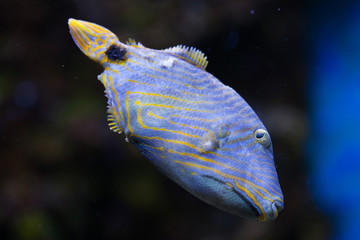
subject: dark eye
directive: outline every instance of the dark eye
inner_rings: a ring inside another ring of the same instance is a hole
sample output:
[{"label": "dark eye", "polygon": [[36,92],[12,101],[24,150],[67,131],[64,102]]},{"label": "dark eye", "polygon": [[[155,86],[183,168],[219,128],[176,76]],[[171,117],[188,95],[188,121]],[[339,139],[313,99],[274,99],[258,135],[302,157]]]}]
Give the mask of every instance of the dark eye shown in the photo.
[{"label": "dark eye", "polygon": [[253,134],[256,141],[257,142],[266,147],[269,145],[270,141],[270,137],[267,131],[263,129],[258,129],[256,130],[255,130]]},{"label": "dark eye", "polygon": [[114,44],[110,46],[105,53],[109,60],[114,61],[124,60],[124,56],[126,53],[126,49],[124,49],[117,45]]}]

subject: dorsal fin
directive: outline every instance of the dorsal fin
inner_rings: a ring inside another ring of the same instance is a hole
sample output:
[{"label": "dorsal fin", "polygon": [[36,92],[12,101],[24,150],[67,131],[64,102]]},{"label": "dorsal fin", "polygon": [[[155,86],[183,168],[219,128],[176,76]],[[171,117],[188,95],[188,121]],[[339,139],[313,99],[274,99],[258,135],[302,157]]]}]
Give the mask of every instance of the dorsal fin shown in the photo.
[{"label": "dorsal fin", "polygon": [[108,111],[107,109],[108,116],[107,121],[108,119],[108,125],[112,131],[113,130],[115,132],[119,133],[119,134],[123,132],[123,131],[120,125],[119,126],[118,118],[116,116],[116,111],[114,107],[115,106],[109,106]]},{"label": "dorsal fin", "polygon": [[131,38],[130,37],[126,43],[126,45],[133,46],[145,47],[139,42],[137,42],[133,39]]},{"label": "dorsal fin", "polygon": [[205,69],[208,63],[207,58],[201,51],[193,47],[189,47],[181,45],[179,45],[177,46],[165,49],[164,51],[173,53],[178,55],[184,58],[197,66],[201,67],[201,68]]}]

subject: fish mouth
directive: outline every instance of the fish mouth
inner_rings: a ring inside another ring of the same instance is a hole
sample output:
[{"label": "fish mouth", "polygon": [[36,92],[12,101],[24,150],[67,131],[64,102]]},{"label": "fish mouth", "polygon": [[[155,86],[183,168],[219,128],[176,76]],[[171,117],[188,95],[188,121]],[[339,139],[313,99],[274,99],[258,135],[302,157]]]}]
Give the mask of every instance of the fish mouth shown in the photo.
[{"label": "fish mouth", "polygon": [[275,200],[275,201],[264,203],[259,210],[254,208],[254,207],[251,208],[253,211],[257,216],[257,220],[261,222],[269,221],[271,220],[275,220],[278,216],[280,211],[282,211],[284,206],[283,202],[279,201],[280,200]]},{"label": "fish mouth", "polygon": [[271,203],[269,208],[267,212],[266,210],[266,215],[268,219],[269,220],[273,220],[277,218],[279,213],[279,212],[283,210],[284,206],[283,202],[279,201],[280,200],[276,200]]},{"label": "fish mouth", "polygon": [[[280,193],[271,197],[267,196],[258,195],[257,192],[253,192],[246,187],[241,185],[236,181],[235,182],[236,189],[233,186],[229,192],[233,194],[232,196],[228,196],[225,198],[220,198],[223,200],[222,204],[215,204],[208,201],[211,204],[232,214],[244,217],[262,222],[273,220],[277,218],[279,213],[284,207],[282,193]],[[229,186],[227,183],[213,176],[206,175],[202,176],[214,182]]]},{"label": "fish mouth", "polygon": [[74,41],[83,53],[93,60],[97,61],[98,59],[99,52],[104,51],[109,44],[117,39],[116,35],[109,30],[99,25],[89,22],[81,20],[77,20],[69,17],[68,23],[71,35]]},{"label": "fish mouth", "polygon": [[278,216],[279,212],[283,210],[284,206],[283,195],[280,193],[276,195],[272,195],[272,197],[262,195],[257,191],[253,192],[245,187],[240,185],[236,181],[238,189],[234,191],[237,195],[248,208],[243,209],[249,214],[251,214],[250,217],[259,221],[263,222],[276,219]]}]

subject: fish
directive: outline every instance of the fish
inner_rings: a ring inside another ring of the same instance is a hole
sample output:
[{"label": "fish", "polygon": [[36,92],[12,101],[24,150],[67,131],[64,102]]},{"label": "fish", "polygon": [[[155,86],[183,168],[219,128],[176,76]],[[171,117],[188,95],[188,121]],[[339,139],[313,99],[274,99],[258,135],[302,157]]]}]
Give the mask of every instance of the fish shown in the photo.
[{"label": "fish", "polygon": [[274,162],[273,151],[270,135],[257,115],[242,97],[234,90],[205,70],[208,63],[206,55],[196,48],[180,45],[160,50],[148,48],[132,39],[123,44],[114,33],[102,26],[86,21],[69,18],[68,23],[71,36],[77,46],[86,56],[102,65],[104,71],[97,77],[105,88],[108,106],[107,112],[110,130],[125,135],[125,140],[133,145],[154,165],[164,174],[193,195],[211,205],[231,214],[259,221],[266,221],[275,219],[284,206],[283,196]]}]

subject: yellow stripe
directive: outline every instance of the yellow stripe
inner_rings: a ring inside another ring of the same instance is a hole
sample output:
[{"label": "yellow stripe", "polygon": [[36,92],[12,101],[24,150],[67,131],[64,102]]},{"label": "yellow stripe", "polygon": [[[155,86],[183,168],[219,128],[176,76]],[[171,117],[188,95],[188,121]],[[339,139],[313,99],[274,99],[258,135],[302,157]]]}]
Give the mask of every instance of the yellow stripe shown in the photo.
[{"label": "yellow stripe", "polygon": [[235,183],[238,188],[244,192],[251,198],[255,205],[259,208],[261,212],[261,216],[259,216],[259,220],[262,221],[266,221],[266,215],[264,210],[252,193],[250,193],[247,189],[243,187],[235,180]]},{"label": "yellow stripe", "polygon": [[167,142],[178,144],[184,145],[196,150],[200,152],[202,151],[202,149],[197,147],[194,145],[187,142],[176,140],[166,139],[159,137],[150,137],[142,136],[134,134],[133,136],[136,137],[144,139],[153,140],[158,140],[162,141]]},{"label": "yellow stripe", "polygon": [[196,121],[210,122],[214,122],[219,121],[230,118],[234,118],[236,116],[242,116],[237,112],[231,115],[228,115],[224,117],[221,117],[213,119],[207,119],[192,117],[184,116],[175,114],[169,115],[169,119],[171,117],[175,117],[179,118],[188,119]]},{"label": "yellow stripe", "polygon": [[[218,174],[227,178],[234,179],[235,179],[235,183],[238,189],[239,189],[247,195],[253,201],[256,206],[258,206],[261,212],[262,217],[264,217],[264,221],[266,219],[266,215],[263,209],[257,200],[252,193],[251,193],[245,188],[240,185],[236,180],[239,180],[246,183],[247,181],[241,178],[230,175],[223,173],[218,170],[213,168],[200,165],[192,163],[180,161],[178,160],[174,160],[175,163],[183,164],[184,165],[201,169],[210,170]],[[261,219],[262,218],[258,219],[261,220]]]},{"label": "yellow stripe", "polygon": [[270,201],[271,203],[273,200],[265,196],[260,192],[255,189],[254,187],[255,187],[261,190],[266,193],[270,196],[274,198],[275,199],[279,200],[279,201],[283,202],[283,200],[271,194],[265,189],[259,186],[255,185],[251,182],[248,182],[249,185],[251,185],[252,189],[259,195],[263,198]]},{"label": "yellow stripe", "polygon": [[164,147],[155,147],[147,144],[141,143],[141,145],[152,148],[152,149],[156,149],[162,151],[164,151]]},{"label": "yellow stripe", "polygon": [[231,141],[227,142],[227,144],[232,144],[237,142],[241,142],[249,140],[253,138],[253,134],[247,134],[247,136],[237,138]]},{"label": "yellow stripe", "polygon": [[[208,158],[202,157],[198,155],[190,153],[182,152],[178,152],[171,149],[168,149],[168,152],[186,156],[189,156],[198,159],[202,161],[213,163],[221,166],[239,173],[250,176],[251,177],[257,181],[268,187],[273,191],[279,195],[281,195],[272,188],[267,184],[261,180],[254,176],[250,173],[249,172],[245,172],[239,169],[231,167],[227,165]],[[254,186],[260,189],[266,191],[270,196],[271,194],[261,187],[253,183],[252,183]]]},{"label": "yellow stripe", "polygon": [[158,93],[154,93],[138,92],[131,92],[129,93],[136,94],[151,96],[155,96],[159,97],[172,99],[174,100],[181,101],[189,103],[197,103],[195,104],[202,103],[206,103],[213,104],[218,102],[201,101],[192,101],[185,99],[183,99],[171,96],[159,94]]},{"label": "yellow stripe", "polygon": [[[221,93],[214,95],[208,95],[196,93],[192,93],[187,91],[181,90],[181,92],[187,94],[202,97],[214,97],[221,96],[223,97],[226,96],[234,94],[232,92],[228,92],[225,94]],[[167,86],[163,86],[139,81],[131,79],[127,79],[127,81],[139,84],[151,86],[156,87],[169,89],[173,89],[179,91],[179,90],[180,89]],[[118,71],[114,70],[112,71],[116,71],[118,74]],[[231,100],[235,99],[235,97],[231,99]],[[130,71],[132,71],[131,69]],[[226,101],[228,101],[227,99]],[[237,99],[237,96],[236,97]]]},{"label": "yellow stripe", "polygon": [[[160,50],[156,50],[150,49],[153,51],[170,54],[170,55],[185,61],[189,63],[193,63],[195,62],[191,61],[187,58],[180,55],[179,54],[168,51]],[[196,78],[200,78],[197,76],[201,75],[205,75],[203,74],[207,71],[200,71],[196,73],[188,71],[183,71],[182,69],[178,69],[184,74],[191,75],[195,77]],[[140,55],[135,52],[129,52],[129,54],[134,56],[135,57],[141,58],[147,61],[153,62],[154,63],[159,64],[158,62],[154,61],[144,57],[145,56]],[[168,56],[166,55],[153,54],[152,58],[158,59],[161,61],[166,61],[168,58]],[[197,64],[199,63],[195,63],[201,70],[205,70],[203,69],[202,69],[204,64],[203,63]],[[196,82],[200,82],[205,81],[204,79],[200,80],[195,80],[191,79],[191,81]],[[187,65],[183,65],[181,66],[187,70],[191,69],[186,66]],[[143,47],[136,46],[132,46],[134,47],[143,49]]]},{"label": "yellow stripe", "polygon": [[[108,41],[110,41],[108,40],[114,36],[110,36],[106,37],[104,40],[100,40],[103,41],[104,44],[101,46],[105,47],[106,46]],[[98,59],[100,55],[104,53],[105,52],[101,51],[99,52],[95,55],[95,59],[96,58]],[[114,41],[111,41],[108,45],[108,46],[112,45]],[[98,39],[100,39],[99,37]]]},{"label": "yellow stripe", "polygon": [[200,136],[196,135],[189,134],[184,132],[171,130],[164,128],[151,127],[144,125],[141,119],[141,108],[139,108],[138,111],[138,121],[141,126],[146,129],[151,129],[157,131],[165,131],[174,133],[179,134],[190,137],[198,138],[202,138]]},{"label": "yellow stripe", "polygon": [[130,120],[129,105],[129,93],[131,92],[127,91],[126,94],[126,105],[127,119],[127,123],[128,129],[130,132],[131,135],[133,132],[130,126]]},{"label": "yellow stripe", "polygon": [[[159,116],[155,114],[150,111],[148,113],[149,116],[152,116],[156,118],[164,120],[168,120],[170,123],[187,127],[192,128],[203,130],[209,132],[211,131],[208,129],[203,128],[195,126],[188,125],[180,123],[177,123],[170,120],[166,118],[162,117]],[[263,170],[263,168],[251,168],[251,166],[245,162],[245,163],[240,161],[233,157],[222,155],[219,154],[215,152],[208,152],[209,154],[213,154],[220,157],[224,158],[228,158],[233,160],[239,163],[244,164],[250,168],[252,170]],[[245,156],[245,154],[240,155],[243,156]],[[266,174],[265,176],[267,176]]]},{"label": "yellow stripe", "polygon": [[149,116],[152,116],[159,119],[166,120],[171,123],[175,125],[178,125],[186,127],[191,128],[202,130],[209,132],[210,132],[210,130],[205,128],[195,126],[179,123],[174,122],[166,118],[162,117],[159,116],[155,114],[150,111],[148,113]]},{"label": "yellow stripe", "polygon": [[80,33],[78,28],[73,28],[73,30],[77,37],[76,38],[79,45],[81,46],[82,50],[87,51],[86,48],[87,48],[87,44],[83,38],[82,39],[81,33]]},{"label": "yellow stripe", "polygon": [[[210,130],[203,128],[198,127],[184,124],[174,122],[167,119],[168,118],[161,117],[152,113],[150,110],[148,113],[149,116],[152,116],[159,119],[164,120],[168,120],[170,123],[187,127],[192,128],[203,130],[209,132],[210,132]],[[208,154],[212,154],[222,158],[227,158],[237,162],[241,164],[246,165],[249,169],[254,170],[263,170],[263,168],[255,168],[251,167],[248,163],[239,161],[239,160],[233,157],[222,155],[219,154],[215,152],[208,152]],[[245,156],[245,155],[246,154],[242,155]],[[269,195],[271,195],[270,192]],[[266,174],[265,176],[267,176]]]},{"label": "yellow stripe", "polygon": [[[171,72],[156,68],[144,65],[138,62],[133,61],[132,59],[128,59],[128,61],[134,64],[139,65],[145,68],[147,68],[158,71],[167,73],[174,76],[178,78],[185,79],[192,81],[194,81],[194,80],[185,76],[177,74],[171,73]],[[181,82],[180,82],[170,79],[158,76],[155,77],[157,78],[166,79],[173,82],[190,87],[195,88],[200,90],[204,88],[202,87],[197,87],[189,84],[185,84]],[[143,73],[141,74],[146,75],[154,77],[154,75]],[[209,78],[212,76],[210,75],[207,77]]]},{"label": "yellow stripe", "polygon": [[120,123],[116,110],[114,106],[112,106],[113,110],[113,116],[114,116],[119,127],[122,132],[123,132],[123,129]]},{"label": "yellow stripe", "polygon": [[86,31],[85,33],[84,28],[78,28],[79,31],[82,37],[86,42],[88,46],[93,42],[91,41],[86,33],[87,32],[89,31]]},{"label": "yellow stripe", "polygon": [[113,81],[112,76],[109,76],[110,84],[111,88],[115,95],[116,99],[117,106],[122,120],[124,124],[124,122],[125,122],[123,117],[122,114],[119,102],[117,91],[116,92],[113,86]]},{"label": "yellow stripe", "polygon": [[105,88],[106,90],[107,88],[107,87],[105,79],[105,75],[103,72],[102,77],[103,84]]},{"label": "yellow stripe", "polygon": [[[221,155],[215,152],[209,152],[209,154],[213,154],[220,157],[224,158],[228,158],[233,160],[242,164],[244,164],[252,170],[263,170],[263,168],[254,168],[250,166],[250,165],[243,162],[239,161],[235,158],[227,156]],[[148,115],[153,116],[160,119],[167,119],[156,115],[151,112],[148,112]],[[268,178],[269,179],[277,179],[270,176],[261,174],[261,176],[264,176]],[[269,195],[275,197],[266,190],[260,187],[258,188],[264,191],[269,194]],[[279,193],[269,186],[272,190],[280,195]],[[174,124],[181,124],[179,123],[171,122]],[[205,130],[210,131],[207,129],[202,129]],[[184,125],[185,127],[185,124]]]},{"label": "yellow stripe", "polygon": [[140,106],[151,106],[167,108],[182,110],[187,111],[204,112],[210,113],[212,112],[216,112],[214,111],[199,110],[187,108],[176,107],[171,105],[158,104],[150,103],[142,103],[138,102],[136,103]]},{"label": "yellow stripe", "polygon": [[167,120],[167,118],[161,117],[152,113],[150,110],[148,113],[149,116],[152,116],[159,119],[166,120]]}]

